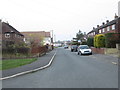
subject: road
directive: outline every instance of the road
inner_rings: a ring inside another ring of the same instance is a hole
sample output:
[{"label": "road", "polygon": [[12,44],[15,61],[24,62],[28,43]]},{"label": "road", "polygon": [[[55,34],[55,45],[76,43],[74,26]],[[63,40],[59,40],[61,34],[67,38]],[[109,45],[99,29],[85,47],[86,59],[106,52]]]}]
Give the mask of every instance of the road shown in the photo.
[{"label": "road", "polygon": [[111,63],[112,60],[118,58],[110,57],[109,58],[103,55],[97,55],[97,54],[81,56],[77,55],[76,52],[70,52],[70,50],[61,48],[57,48],[57,53],[51,66],[48,68],[32,73],[9,79],[5,80],[2,81],[3,88],[118,88],[118,66]]}]

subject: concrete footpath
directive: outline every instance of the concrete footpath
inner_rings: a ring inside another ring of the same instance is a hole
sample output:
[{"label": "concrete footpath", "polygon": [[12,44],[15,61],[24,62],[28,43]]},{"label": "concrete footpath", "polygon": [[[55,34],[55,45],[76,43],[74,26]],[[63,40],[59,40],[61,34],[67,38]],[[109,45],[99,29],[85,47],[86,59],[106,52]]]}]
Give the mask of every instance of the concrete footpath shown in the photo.
[{"label": "concrete footpath", "polygon": [[2,72],[2,76],[1,80],[4,79],[11,78],[11,75],[13,77],[28,73],[36,71],[47,67],[50,66],[51,62],[52,64],[52,61],[54,58],[56,51],[57,50],[54,50],[48,53],[45,53],[47,54],[43,56],[38,58],[38,60],[30,64],[29,64],[19,67],[7,70],[3,70]]}]

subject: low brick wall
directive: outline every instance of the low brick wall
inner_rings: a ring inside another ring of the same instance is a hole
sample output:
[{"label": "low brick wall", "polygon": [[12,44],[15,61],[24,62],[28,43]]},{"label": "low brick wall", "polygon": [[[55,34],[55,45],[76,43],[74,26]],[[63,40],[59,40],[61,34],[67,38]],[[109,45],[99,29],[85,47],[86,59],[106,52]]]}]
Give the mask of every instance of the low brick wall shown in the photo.
[{"label": "low brick wall", "polygon": [[119,54],[119,50],[116,48],[99,48],[91,47],[93,53],[102,54],[110,55],[117,56],[117,58]]},{"label": "low brick wall", "polygon": [[105,54],[105,48],[99,48],[91,47],[93,53],[104,54]]}]

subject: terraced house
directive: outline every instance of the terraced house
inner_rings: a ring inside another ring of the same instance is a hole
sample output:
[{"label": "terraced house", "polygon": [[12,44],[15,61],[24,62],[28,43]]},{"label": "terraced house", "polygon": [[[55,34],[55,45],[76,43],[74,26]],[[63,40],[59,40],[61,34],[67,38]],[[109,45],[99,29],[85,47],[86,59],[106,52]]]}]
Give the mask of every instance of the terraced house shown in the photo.
[{"label": "terraced house", "polygon": [[101,34],[110,33],[120,33],[120,17],[119,17],[116,15],[115,14],[114,20],[111,21],[107,20],[106,23],[104,21],[101,26],[97,25],[97,28],[93,27],[93,30],[88,33],[87,36],[88,37],[93,37],[97,34]]},{"label": "terraced house", "polygon": [[24,42],[24,35],[22,34],[12,26],[8,23],[4,22],[0,22],[2,23],[2,48],[5,48],[9,45],[14,44],[18,44]]}]

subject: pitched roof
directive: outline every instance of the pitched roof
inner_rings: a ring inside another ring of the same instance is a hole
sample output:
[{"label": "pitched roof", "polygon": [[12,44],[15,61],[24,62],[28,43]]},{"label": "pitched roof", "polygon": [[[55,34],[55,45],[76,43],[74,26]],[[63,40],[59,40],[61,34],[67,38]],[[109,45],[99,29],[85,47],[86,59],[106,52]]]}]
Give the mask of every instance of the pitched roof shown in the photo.
[{"label": "pitched roof", "polygon": [[22,34],[26,36],[31,35],[33,35],[45,37],[51,37],[50,32],[40,31],[27,31],[29,32],[25,31],[27,32],[21,32]]},{"label": "pitched roof", "polygon": [[[12,33],[16,33],[22,36],[25,36],[22,34],[12,26],[10,24],[3,22],[2,23],[2,34],[4,32],[5,34],[7,32]],[[4,30],[5,31],[3,31],[3,30]]]},{"label": "pitched roof", "polygon": [[113,25],[117,23],[117,20],[120,20],[120,16],[119,18],[117,18],[107,23],[96,28],[89,32],[88,34],[94,32],[98,32],[98,30],[99,30],[108,26],[109,26]]}]

